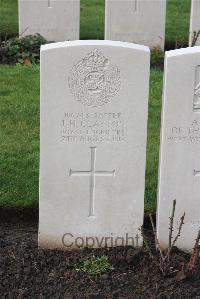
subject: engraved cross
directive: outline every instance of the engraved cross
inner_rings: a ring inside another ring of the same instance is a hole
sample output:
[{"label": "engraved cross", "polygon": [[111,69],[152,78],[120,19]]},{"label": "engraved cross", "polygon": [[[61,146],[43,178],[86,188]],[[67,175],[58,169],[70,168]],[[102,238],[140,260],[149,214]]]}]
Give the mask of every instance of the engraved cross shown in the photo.
[{"label": "engraved cross", "polygon": [[194,111],[199,111],[200,107],[200,67],[199,64],[196,68],[195,82],[194,93],[193,108]]},{"label": "engraved cross", "polygon": [[200,97],[200,81],[195,88],[194,92],[196,96]]},{"label": "engraved cross", "polygon": [[194,170],[194,176],[200,176],[200,171],[196,170]]},{"label": "engraved cross", "polygon": [[136,12],[138,9],[138,0],[134,0],[134,11]]},{"label": "engraved cross", "polygon": [[70,176],[90,176],[90,200],[89,213],[89,217],[95,216],[94,210],[95,194],[95,182],[96,176],[115,176],[115,170],[109,171],[97,171],[95,167],[96,165],[96,147],[90,147],[91,151],[91,169],[87,171],[74,171],[71,169],[70,168],[69,175]]}]

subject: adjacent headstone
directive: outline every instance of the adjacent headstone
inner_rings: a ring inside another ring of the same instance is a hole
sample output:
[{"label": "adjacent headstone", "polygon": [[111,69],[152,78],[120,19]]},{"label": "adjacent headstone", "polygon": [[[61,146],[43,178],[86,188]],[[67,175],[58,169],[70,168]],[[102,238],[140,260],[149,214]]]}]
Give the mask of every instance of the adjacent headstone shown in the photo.
[{"label": "adjacent headstone", "polygon": [[46,40],[51,41],[79,40],[80,12],[80,0],[19,0],[19,36],[21,37],[38,33],[43,36]]},{"label": "adjacent headstone", "polygon": [[105,28],[105,39],[116,40],[131,42],[141,44],[148,46],[151,48],[159,47],[158,48],[164,49],[165,35],[165,26],[166,4],[166,0],[124,0],[106,0]]},{"label": "adjacent headstone", "polygon": [[193,45],[199,46],[200,44],[200,1],[198,0],[192,0],[191,3],[191,8],[190,25],[190,36],[189,45],[191,46],[195,46]]},{"label": "adjacent headstone", "polygon": [[106,41],[76,41],[46,45],[41,47],[41,121],[40,196],[39,247],[68,249],[87,246],[92,247],[99,247],[125,245],[141,246],[142,242],[139,229],[143,222],[146,138],[150,55],[148,47],[125,43]]},{"label": "adjacent headstone", "polygon": [[200,130],[200,47],[194,47],[166,52],[164,90],[163,101],[162,124],[160,159],[159,184],[158,197],[158,239],[164,249],[168,246],[169,224],[169,219],[172,211],[173,201],[175,198],[177,202],[174,221],[174,237],[176,234],[180,219],[184,212],[186,213],[185,219],[180,238],[177,245],[183,250],[190,251],[194,245],[194,241],[200,228]]}]

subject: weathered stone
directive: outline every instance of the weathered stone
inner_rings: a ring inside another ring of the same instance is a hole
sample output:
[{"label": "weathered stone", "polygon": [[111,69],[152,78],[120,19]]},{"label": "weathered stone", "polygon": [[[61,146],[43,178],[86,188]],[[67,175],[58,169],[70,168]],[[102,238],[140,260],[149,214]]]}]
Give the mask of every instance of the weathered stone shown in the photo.
[{"label": "weathered stone", "polygon": [[148,100],[150,54],[147,47],[126,43],[106,41],[77,41],[45,45],[41,49],[41,145],[40,168],[40,206],[39,243],[40,247],[60,248],[67,249],[86,246],[97,247],[128,245],[140,246],[142,242],[139,229],[143,222],[145,170],[146,136]]},{"label": "weathered stone", "polygon": [[33,35],[37,33],[43,36],[46,40],[51,41],[56,41],[75,40],[79,39],[80,13],[80,0],[19,0],[19,36],[22,37],[28,35]]},{"label": "weathered stone", "polygon": [[162,1],[154,0],[106,0],[105,27],[105,39],[116,40],[136,43],[148,46],[151,48],[159,48],[164,49],[165,35],[165,26],[166,4],[166,0],[160,0]]},{"label": "weathered stone", "polygon": [[177,233],[177,228],[179,224],[180,218],[185,211],[185,219],[180,238],[177,244],[178,247],[187,251],[191,251],[200,226],[200,200],[199,196],[200,186],[200,93],[200,47],[194,47],[166,52],[163,104],[162,121],[161,147],[160,154],[159,188],[158,195],[158,239],[164,249],[168,246],[169,224],[169,218],[171,214],[173,200],[176,199],[177,202],[174,221],[174,237]]}]

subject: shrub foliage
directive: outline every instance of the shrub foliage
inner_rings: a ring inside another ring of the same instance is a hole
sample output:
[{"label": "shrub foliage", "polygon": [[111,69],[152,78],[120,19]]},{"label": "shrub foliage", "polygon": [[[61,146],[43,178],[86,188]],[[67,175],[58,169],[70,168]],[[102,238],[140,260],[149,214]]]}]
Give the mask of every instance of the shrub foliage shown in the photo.
[{"label": "shrub foliage", "polygon": [[40,57],[40,49],[41,45],[46,44],[47,42],[41,35],[37,34],[36,35],[28,36],[21,38],[13,38],[9,40],[0,42],[0,63],[11,64],[17,64],[15,63],[26,64],[39,63]]}]

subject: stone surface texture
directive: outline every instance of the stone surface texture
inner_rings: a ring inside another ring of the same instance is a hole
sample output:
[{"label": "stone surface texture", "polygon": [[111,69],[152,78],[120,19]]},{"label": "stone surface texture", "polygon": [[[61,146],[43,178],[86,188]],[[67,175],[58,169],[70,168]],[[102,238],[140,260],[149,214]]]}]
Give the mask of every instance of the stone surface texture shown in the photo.
[{"label": "stone surface texture", "polygon": [[166,0],[106,0],[105,25],[105,39],[116,40],[136,43],[148,46],[152,49],[156,47],[159,48],[164,49],[165,35],[165,26],[166,4]]},{"label": "stone surface texture", "polygon": [[[193,45],[200,46],[200,1],[198,0],[191,0],[191,7],[190,24],[190,34],[189,45],[191,46]],[[195,36],[196,33],[196,38]]]},{"label": "stone surface texture", "polygon": [[44,37],[48,41],[54,41],[58,42],[60,41],[75,40],[79,40],[80,14],[80,0],[18,0],[19,12],[19,36],[21,37],[38,33]]},{"label": "stone surface texture", "polygon": [[39,247],[68,249],[87,246],[98,247],[125,245],[141,246],[142,242],[139,229],[143,222],[145,173],[147,121],[150,55],[147,47],[127,43],[107,41],[76,41],[44,45],[41,49],[41,78],[40,167],[40,204]]},{"label": "stone surface texture", "polygon": [[162,115],[162,124],[160,158],[158,201],[158,212],[157,216],[158,230],[158,239],[164,249],[168,246],[169,224],[169,218],[171,215],[173,199],[176,199],[177,203],[174,222],[174,237],[180,222],[180,218],[185,211],[185,219],[180,238],[177,244],[179,248],[188,251],[192,250],[197,233],[200,227],[200,131],[200,47],[194,47],[166,52],[165,65],[165,72],[163,102]]}]

